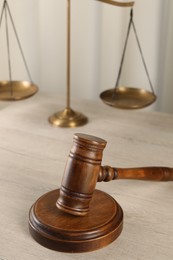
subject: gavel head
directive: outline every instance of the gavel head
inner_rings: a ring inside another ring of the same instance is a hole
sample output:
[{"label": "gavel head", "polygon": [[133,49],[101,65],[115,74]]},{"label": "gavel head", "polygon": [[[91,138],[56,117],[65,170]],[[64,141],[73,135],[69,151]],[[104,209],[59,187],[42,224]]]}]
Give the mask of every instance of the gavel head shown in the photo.
[{"label": "gavel head", "polygon": [[96,185],[101,165],[103,151],[106,145],[106,141],[100,138],[84,134],[74,134],[73,145],[70,152],[65,169],[64,174],[61,185],[59,197],[56,204],[59,209],[70,214],[80,216],[84,216],[88,213],[89,209],[89,204],[92,198],[93,193]]}]

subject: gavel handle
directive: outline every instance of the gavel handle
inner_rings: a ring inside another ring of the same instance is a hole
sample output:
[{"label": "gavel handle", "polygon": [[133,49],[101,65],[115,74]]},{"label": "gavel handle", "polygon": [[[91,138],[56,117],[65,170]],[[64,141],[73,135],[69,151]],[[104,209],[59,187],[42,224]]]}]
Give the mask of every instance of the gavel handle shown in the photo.
[{"label": "gavel handle", "polygon": [[117,179],[133,179],[140,180],[159,181],[173,181],[173,168],[165,167],[150,167],[130,168],[116,168],[108,166],[101,166],[101,167],[98,178],[98,182],[104,181],[106,182]]}]

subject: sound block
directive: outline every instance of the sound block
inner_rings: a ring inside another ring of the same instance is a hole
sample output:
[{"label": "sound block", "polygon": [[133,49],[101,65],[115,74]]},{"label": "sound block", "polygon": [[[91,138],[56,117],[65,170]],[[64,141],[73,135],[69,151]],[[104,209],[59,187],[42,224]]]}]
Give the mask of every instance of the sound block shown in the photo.
[{"label": "sound block", "polygon": [[32,237],[40,244],[50,249],[56,250],[61,252],[76,253],[92,251],[99,249],[113,242],[121,233],[123,225],[123,211],[119,205],[111,196],[104,192],[97,190],[96,189],[90,204],[90,212],[85,216],[80,217],[71,215],[67,213],[62,212],[57,208],[56,204],[59,194],[59,188],[58,190],[54,190],[45,194],[37,200],[31,208],[29,214],[29,227]]}]

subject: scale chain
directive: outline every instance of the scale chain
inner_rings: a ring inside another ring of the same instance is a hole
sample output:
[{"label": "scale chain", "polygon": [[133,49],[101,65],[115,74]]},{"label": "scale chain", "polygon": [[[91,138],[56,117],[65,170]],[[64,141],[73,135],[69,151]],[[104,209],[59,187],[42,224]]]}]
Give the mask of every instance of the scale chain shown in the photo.
[{"label": "scale chain", "polygon": [[12,28],[13,28],[20,51],[25,67],[26,70],[30,81],[32,84],[33,82],[30,71],[25,58],[21,43],[20,42],[17,31],[15,27],[15,26],[11,12],[8,4],[7,0],[4,0],[3,6],[0,18],[0,27],[1,27],[4,11],[5,13],[6,31],[7,42],[8,58],[9,68],[9,72],[10,82],[12,81],[11,70],[11,62],[10,51],[9,36],[8,29],[8,25],[7,12],[8,14],[12,24]]},{"label": "scale chain", "polygon": [[149,74],[147,67],[142,50],[139,39],[135,25],[133,19],[133,9],[132,7],[130,13],[130,17],[127,33],[125,43],[123,51],[122,57],[118,74],[117,80],[115,86],[115,88],[118,87],[121,74],[123,65],[124,64],[124,60],[127,46],[128,41],[131,27],[132,25],[132,29],[133,28],[137,43],[142,60],[147,77],[152,91],[155,95],[154,90]]}]

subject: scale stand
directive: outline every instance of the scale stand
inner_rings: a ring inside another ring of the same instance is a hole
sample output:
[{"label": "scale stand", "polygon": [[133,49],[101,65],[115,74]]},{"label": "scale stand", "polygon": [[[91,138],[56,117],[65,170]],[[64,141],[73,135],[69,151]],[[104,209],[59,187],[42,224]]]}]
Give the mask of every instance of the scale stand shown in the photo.
[{"label": "scale stand", "polygon": [[70,104],[70,37],[71,32],[70,27],[70,19],[71,13],[70,0],[67,0],[67,101],[66,108],[62,111],[56,113],[49,117],[49,122],[55,126],[62,127],[76,127],[80,126],[85,125],[88,121],[87,117],[81,113],[75,111],[71,109]]},{"label": "scale stand", "polygon": [[[24,55],[19,39],[14,23],[10,10],[9,6],[6,0],[5,0],[3,4],[2,10],[0,18],[0,28],[1,26],[3,17],[5,14],[5,23],[6,35],[7,45],[8,59],[9,77],[9,81],[0,81],[0,100],[4,100],[9,101],[19,100],[27,98],[33,95],[38,91],[38,87],[33,83]],[[8,16],[9,16],[16,38],[21,54],[27,73],[30,80],[29,82],[27,81],[12,81],[12,80],[11,59],[10,54],[9,35],[8,22]]]},{"label": "scale stand", "polygon": [[[110,89],[105,91],[100,94],[100,97],[104,103],[108,105],[116,108],[127,109],[137,109],[146,107],[150,105],[154,102],[155,102],[156,98],[149,74],[147,68],[142,51],[140,43],[138,37],[133,19],[133,9],[131,9],[130,16],[129,24],[127,34],[123,52],[120,65],[119,71],[115,87],[114,89]],[[119,85],[120,78],[126,51],[127,43],[128,43],[129,35],[131,27],[132,27],[133,31],[134,31],[137,43],[140,53],[144,67],[149,83],[151,88],[151,92],[144,89],[132,87],[120,86]]]}]

